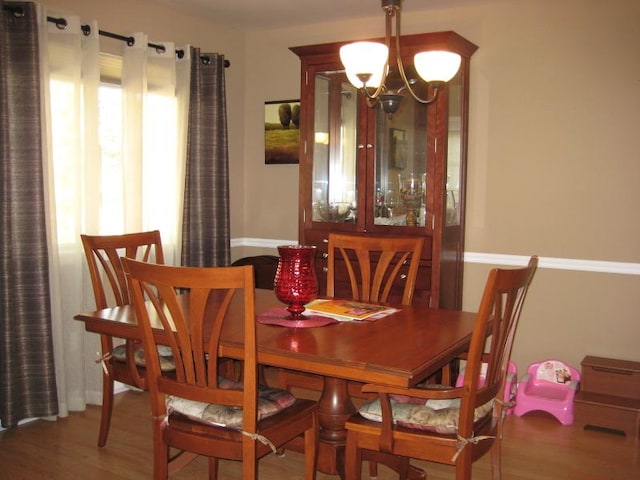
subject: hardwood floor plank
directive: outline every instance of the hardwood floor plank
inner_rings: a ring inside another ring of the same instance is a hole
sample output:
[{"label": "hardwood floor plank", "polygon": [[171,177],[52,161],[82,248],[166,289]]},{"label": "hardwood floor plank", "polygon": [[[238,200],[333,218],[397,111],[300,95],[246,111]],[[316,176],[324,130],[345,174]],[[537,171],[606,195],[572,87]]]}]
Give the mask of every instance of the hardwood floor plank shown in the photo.
[{"label": "hardwood floor plank", "polygon": [[[63,480],[76,479],[99,480],[134,480],[152,478],[152,462],[150,418],[147,393],[129,391],[116,396],[111,430],[106,448],[98,448],[96,444],[100,414],[99,406],[89,406],[85,412],[77,412],[55,422],[40,420],[0,433],[0,478],[9,480]],[[503,479],[508,480],[631,480],[640,478],[640,441],[628,440],[620,436],[598,431],[585,431],[575,426],[564,426],[548,415],[534,412],[522,417],[509,416],[506,420],[503,444]],[[303,456],[294,452],[287,452],[282,459],[271,455],[260,461],[260,479],[301,479],[303,475]],[[199,458],[170,478],[178,480],[206,479],[207,459]],[[454,477],[453,468],[424,462],[413,462],[427,471],[429,480],[450,480]],[[223,461],[220,467],[224,479],[241,479],[241,467],[237,462]],[[488,455],[474,465],[474,480],[490,480],[490,464]],[[385,467],[380,465],[378,479],[383,480],[396,479],[396,475]],[[318,474],[318,480],[337,479],[338,477]]]}]

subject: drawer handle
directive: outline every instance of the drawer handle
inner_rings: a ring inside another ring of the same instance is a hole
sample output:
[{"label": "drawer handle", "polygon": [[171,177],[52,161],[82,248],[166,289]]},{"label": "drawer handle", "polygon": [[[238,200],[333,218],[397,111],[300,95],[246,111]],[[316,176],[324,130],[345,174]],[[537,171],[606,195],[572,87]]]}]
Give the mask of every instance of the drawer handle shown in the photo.
[{"label": "drawer handle", "polygon": [[328,267],[323,267],[322,270],[325,274],[326,273],[328,272]]},{"label": "drawer handle", "polygon": [[325,252],[323,253],[322,254],[322,258],[327,259],[329,255],[327,254],[329,253]]},{"label": "drawer handle", "polygon": [[403,273],[403,274],[400,275],[400,277],[403,281],[404,280],[407,278],[407,275]]},{"label": "drawer handle", "polygon": [[321,241],[324,243],[328,243],[328,239],[326,238]]}]

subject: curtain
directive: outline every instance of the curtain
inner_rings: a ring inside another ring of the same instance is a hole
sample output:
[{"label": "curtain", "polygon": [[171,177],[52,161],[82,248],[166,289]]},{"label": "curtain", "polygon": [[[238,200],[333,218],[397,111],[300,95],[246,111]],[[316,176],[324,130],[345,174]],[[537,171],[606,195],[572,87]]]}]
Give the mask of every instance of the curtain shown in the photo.
[{"label": "curtain", "polygon": [[201,55],[199,49],[195,48],[192,50],[191,73],[191,93],[189,105],[189,113],[182,241],[182,264],[186,266],[227,266],[230,262],[230,237],[227,127],[225,95],[224,56],[217,54]]},{"label": "curtain", "polygon": [[157,229],[161,230],[165,262],[174,265],[179,258],[180,221],[184,186],[184,167],[186,155],[186,137],[189,94],[190,56],[177,58],[174,43],[162,42],[163,49],[149,48],[147,34],[135,33],[133,46],[123,46],[122,82],[123,100],[123,156],[122,160],[123,206],[123,224],[118,231],[130,232]]},{"label": "curtain", "polygon": [[73,320],[75,313],[95,309],[91,285],[79,237],[80,233],[105,234],[160,229],[167,263],[179,259],[190,74],[190,52],[182,59],[175,60],[175,46],[163,43],[164,48],[148,48],[145,34],[136,34],[133,48],[123,44],[122,101],[123,117],[122,160],[118,165],[100,153],[98,113],[100,109],[99,32],[96,21],[84,26],[78,17],[65,15],[66,26],[47,22],[47,16],[60,17],[31,2],[10,3],[24,8],[25,16],[14,16],[0,0],[0,92],[1,218],[0,275],[2,279],[0,303],[0,418],[3,426],[14,426],[21,418],[64,416],[71,410],[83,410],[87,403],[101,403],[101,366],[95,361],[99,346],[99,336],[85,332],[83,323]]},{"label": "curtain", "polygon": [[0,182],[2,186],[0,202],[2,228],[0,230],[0,341],[0,419],[3,427],[13,427],[24,418],[56,415],[58,409],[54,364],[49,283],[45,184],[47,176],[44,153],[41,148],[44,137],[41,107],[42,87],[40,77],[37,11],[33,4],[11,4],[22,9],[23,15],[16,15],[5,9],[5,2],[0,1]]},{"label": "curtain", "polygon": [[[186,130],[186,104],[188,100],[188,77],[176,71],[190,68],[187,62],[175,59],[175,46],[166,42],[163,49],[148,48],[148,37],[142,33],[133,33],[134,45],[122,44],[122,68],[121,89],[112,100],[122,101],[122,136],[118,143],[118,154],[106,154],[99,149],[99,109],[108,107],[100,102],[98,93],[100,86],[98,24],[93,22],[88,36],[83,32],[78,17],[64,16],[69,26],[62,30],[48,23],[49,80],[52,90],[51,98],[54,181],[52,187],[54,201],[51,215],[59,225],[50,234],[58,239],[56,253],[50,260],[59,264],[57,285],[60,290],[55,297],[63,299],[53,322],[59,332],[57,371],[61,404],[71,410],[83,410],[86,403],[100,404],[102,400],[101,366],[95,361],[99,350],[99,336],[84,331],[84,324],[73,319],[74,314],[96,308],[79,234],[114,234],[157,229],[161,231],[166,262],[172,264],[177,257],[180,207],[182,196],[186,141],[177,137]],[[177,86],[177,78],[187,83]]]},{"label": "curtain", "polygon": [[49,155],[48,170],[52,173],[47,185],[49,205],[48,214],[50,226],[48,230],[50,249],[49,263],[52,270],[52,323],[55,335],[56,373],[60,409],[59,416],[66,416],[69,410],[83,410],[87,403],[100,403],[100,378],[94,374],[99,343],[95,335],[86,333],[83,324],[73,319],[75,313],[95,308],[86,270],[85,262],[79,237],[99,203],[100,153],[98,135],[99,42],[97,24],[90,24],[91,34],[84,35],[80,18],[76,16],[65,16],[66,25],[63,29],[54,23],[43,21],[45,29],[41,41],[46,56],[41,57],[44,83],[48,87],[44,105],[48,108]]}]

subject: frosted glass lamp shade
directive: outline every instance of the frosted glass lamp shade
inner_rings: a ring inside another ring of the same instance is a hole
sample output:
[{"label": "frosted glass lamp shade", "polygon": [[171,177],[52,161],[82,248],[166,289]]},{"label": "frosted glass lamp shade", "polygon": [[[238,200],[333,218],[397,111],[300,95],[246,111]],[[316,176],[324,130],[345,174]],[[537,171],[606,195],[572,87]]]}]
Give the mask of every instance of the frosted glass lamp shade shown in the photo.
[{"label": "frosted glass lamp shade", "polygon": [[340,48],[340,58],[342,63],[345,68],[348,79],[356,88],[362,88],[364,85],[362,80],[357,76],[365,74],[372,76],[365,82],[367,87],[377,88],[382,83],[388,56],[388,49],[386,45],[376,42],[367,42],[363,41],[345,45]]},{"label": "frosted glass lamp shade", "polygon": [[421,78],[427,82],[447,82],[453,78],[459,69],[461,61],[461,56],[453,52],[443,51],[427,51],[416,54],[414,58],[414,66]]}]

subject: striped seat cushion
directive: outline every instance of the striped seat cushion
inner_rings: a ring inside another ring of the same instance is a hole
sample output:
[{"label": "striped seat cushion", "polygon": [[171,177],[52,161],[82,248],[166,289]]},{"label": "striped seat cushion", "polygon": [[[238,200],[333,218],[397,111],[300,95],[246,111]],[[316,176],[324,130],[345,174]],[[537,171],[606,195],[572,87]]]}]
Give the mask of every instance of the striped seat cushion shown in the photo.
[{"label": "striped seat cushion", "polygon": [[[430,431],[443,434],[455,434],[458,429],[458,424],[460,404],[460,399],[434,400],[429,400],[425,403],[424,399],[419,399],[410,397],[392,396],[391,401],[393,420],[395,424],[405,427],[420,430]],[[382,418],[380,400],[376,399],[361,406],[358,412],[364,417],[373,421],[380,422]],[[491,412],[493,405],[493,399],[485,404],[475,409],[474,416],[474,422],[478,421]]]},{"label": "striped seat cushion", "polygon": [[[178,412],[194,420],[208,424],[236,429],[242,429],[243,408],[194,401],[174,396],[166,396],[167,413]],[[260,385],[258,392],[258,420],[271,416],[289,407],[297,400],[291,393],[286,390]],[[241,389],[243,384],[226,379],[219,379],[220,388]]]},{"label": "striped seat cushion", "polygon": [[[175,366],[170,348],[165,346],[158,346],[158,351],[161,371],[166,372],[175,370]],[[146,364],[143,347],[140,345],[136,345],[134,352],[134,360],[137,366],[142,368],[146,368]],[[112,352],[112,356],[116,361],[125,362],[126,360],[126,346],[123,344],[115,347]]]}]

